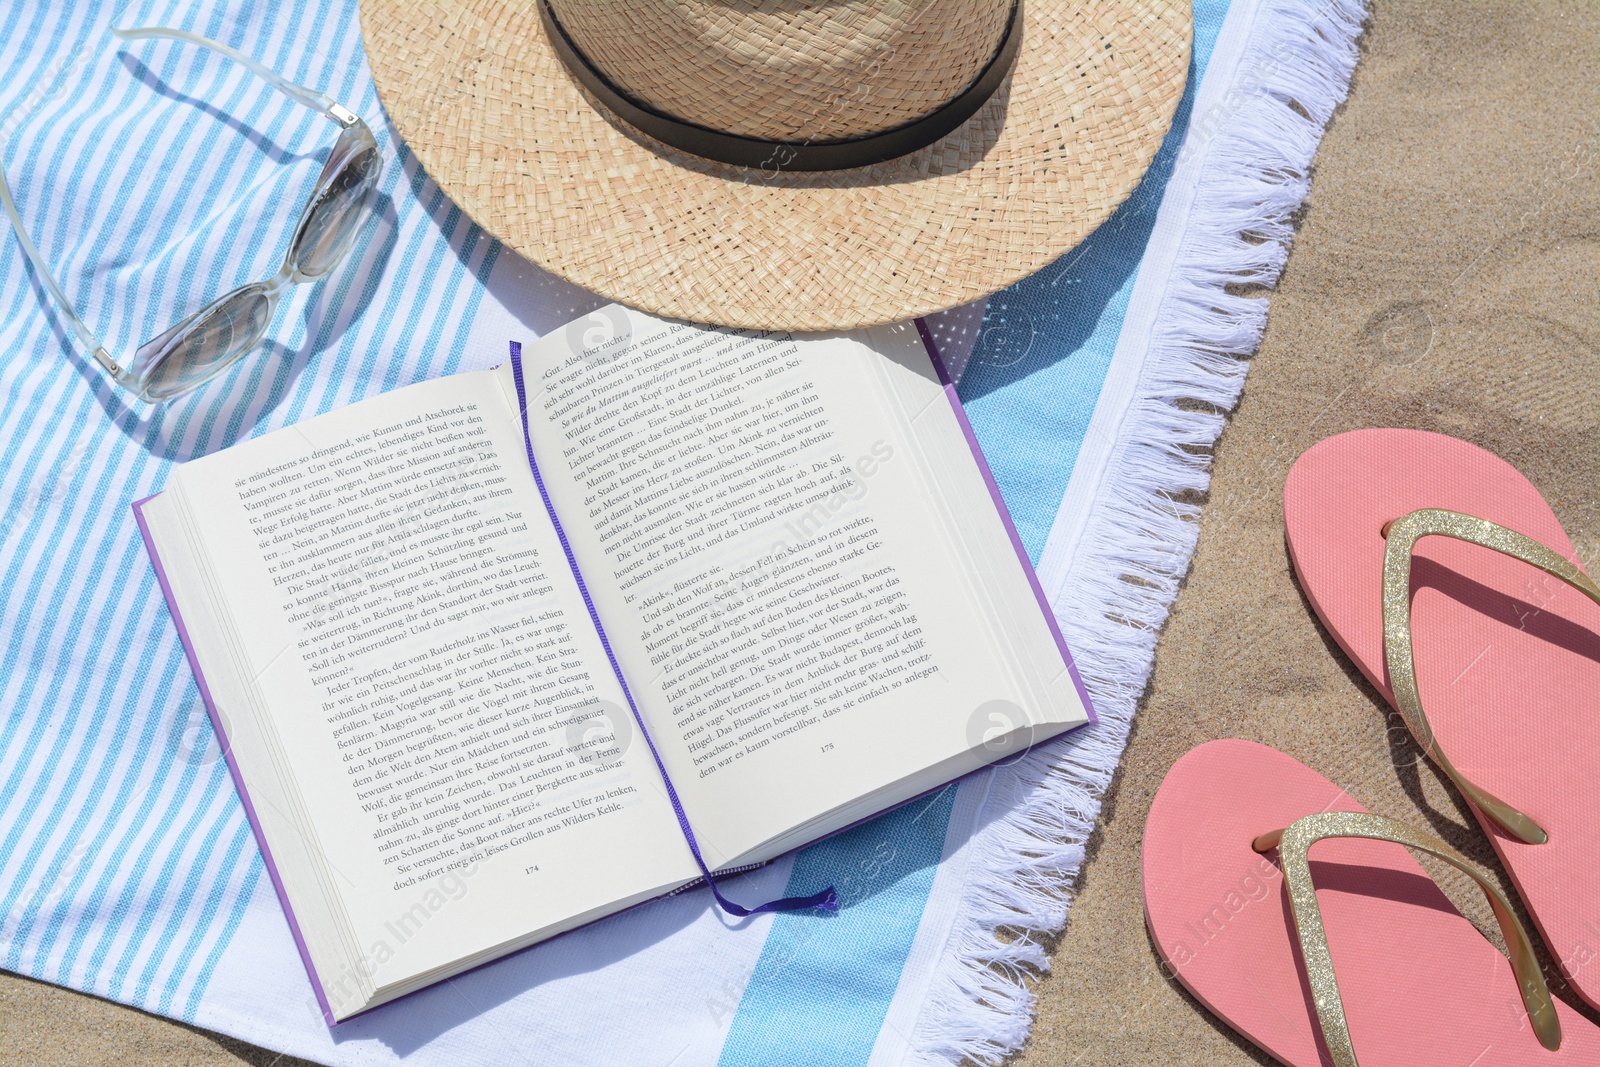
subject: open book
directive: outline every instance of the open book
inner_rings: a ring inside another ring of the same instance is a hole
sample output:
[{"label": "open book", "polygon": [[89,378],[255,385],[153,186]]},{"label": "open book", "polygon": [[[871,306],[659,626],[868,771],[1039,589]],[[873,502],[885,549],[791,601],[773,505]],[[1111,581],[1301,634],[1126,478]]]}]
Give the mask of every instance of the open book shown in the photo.
[{"label": "open book", "polygon": [[498,369],[431,380],[363,401],[187,463],[135,510],[194,672],[329,1023],[549,937],[681,887],[703,876],[679,813],[712,872],[772,859],[1090,718],[1069,656],[936,356],[912,324],[805,338],[693,326],[610,306],[546,337]]}]

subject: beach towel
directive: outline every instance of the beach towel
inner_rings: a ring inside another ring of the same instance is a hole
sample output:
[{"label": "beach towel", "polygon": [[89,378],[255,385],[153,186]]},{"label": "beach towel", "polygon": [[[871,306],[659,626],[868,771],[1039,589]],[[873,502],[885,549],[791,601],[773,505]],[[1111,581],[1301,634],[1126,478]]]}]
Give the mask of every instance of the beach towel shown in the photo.
[{"label": "beach towel", "polygon": [[[0,154],[28,229],[76,309],[122,355],[227,289],[273,273],[333,136],[330,126],[224,58],[178,42],[118,42],[109,26],[176,25],[226,43],[357,111],[374,128],[387,159],[373,214],[342,267],[282,303],[262,349],[190,399],[154,408],[113,386],[76,341],[7,230],[0,252],[0,966],[324,1064],[854,1065],[995,1062],[1026,1040],[1032,1002],[1025,976],[1048,963],[1040,936],[1063,928],[1073,881],[1151,666],[1156,636],[1189,560],[1210,447],[1241,390],[1322,130],[1347,88],[1363,6],[1353,0],[1196,0],[1191,75],[1171,132],[1135,194],[1077,250],[1006,292],[931,320],[975,430],[1095,703],[1100,722],[729,883],[730,893],[754,901],[827,880],[839,888],[840,912],[730,919],[700,889],[641,907],[458,977],[330,1029],[319,1012],[133,522],[129,502],[160,490],[175,464],[364,397],[429,377],[488,366],[599,302],[505,250],[436,189],[388,124],[363,59],[356,0],[14,0],[0,11]],[[438,907],[471,907],[470,887]]]}]

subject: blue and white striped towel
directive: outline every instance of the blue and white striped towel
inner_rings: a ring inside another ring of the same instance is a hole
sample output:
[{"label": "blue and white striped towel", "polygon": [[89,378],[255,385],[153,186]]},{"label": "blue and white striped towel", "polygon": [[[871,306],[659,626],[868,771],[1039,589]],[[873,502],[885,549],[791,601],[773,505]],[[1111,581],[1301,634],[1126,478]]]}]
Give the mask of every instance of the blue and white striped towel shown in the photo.
[{"label": "blue and white striped towel", "polygon": [[332,135],[322,120],[211,53],[163,41],[119,47],[108,25],[176,25],[228,43],[359,111],[376,130],[388,157],[373,223],[331,280],[299,291],[280,308],[266,349],[193,398],[156,409],[129,400],[77,349],[9,234],[0,254],[0,918],[0,966],[327,1063],[886,1064],[991,1060],[1021,1044],[1031,1004],[1014,967],[1044,959],[1034,941],[997,941],[997,927],[1060,928],[1067,907],[1057,889],[1075,870],[1153,655],[1153,637],[1192,549],[1192,517],[1171,495],[1205,483],[1205,466],[1182,447],[1214,441],[1220,417],[1173,404],[1184,397],[1231,405],[1262,324],[1265,303],[1227,295],[1224,282],[1275,279],[1322,125],[1346,89],[1361,10],[1358,0],[1196,0],[1194,70],[1173,131],[1136,195],[1078,251],[980,308],[944,317],[972,421],[1102,713],[1102,725],[755,873],[737,892],[750,900],[823,877],[836,881],[848,906],[834,918],[787,914],[732,924],[698,892],[637,909],[428,990],[330,1031],[321,1020],[133,524],[128,502],[160,489],[173,464],[394,386],[500,361],[507,339],[533,340],[594,301],[506,252],[437,191],[387,125],[362,56],[355,0],[13,0],[0,11],[0,147],[28,228],[78,310],[123,354],[216,294],[274,270]]}]

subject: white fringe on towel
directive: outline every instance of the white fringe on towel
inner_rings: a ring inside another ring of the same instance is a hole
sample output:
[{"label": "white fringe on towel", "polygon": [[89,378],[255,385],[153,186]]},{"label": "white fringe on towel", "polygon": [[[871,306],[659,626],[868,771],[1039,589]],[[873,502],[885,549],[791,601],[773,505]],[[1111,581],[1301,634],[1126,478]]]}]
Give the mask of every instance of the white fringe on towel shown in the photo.
[{"label": "white fringe on towel", "polygon": [[1273,287],[1287,258],[1295,213],[1307,197],[1311,163],[1327,123],[1348,89],[1365,9],[1360,0],[1266,0],[1256,18],[1263,31],[1238,62],[1234,85],[1222,100],[1226,119],[1211,130],[1217,107],[1193,119],[1178,164],[1204,167],[1153,328],[1136,399],[1110,460],[1101,496],[1074,554],[1064,592],[1053,604],[1099,716],[1098,726],[993,773],[984,811],[1007,813],[974,836],[966,889],[913,1039],[917,1059],[926,1064],[996,1063],[1022,1046],[1030,1030],[1035,999],[1029,977],[1049,967],[1045,949],[1033,934],[1063,930],[1075,878],[1153,665],[1156,641],[1196,546],[1198,505],[1179,498],[1209,485],[1209,453],[1239,395],[1265,323],[1267,300],[1230,293],[1229,286]]}]

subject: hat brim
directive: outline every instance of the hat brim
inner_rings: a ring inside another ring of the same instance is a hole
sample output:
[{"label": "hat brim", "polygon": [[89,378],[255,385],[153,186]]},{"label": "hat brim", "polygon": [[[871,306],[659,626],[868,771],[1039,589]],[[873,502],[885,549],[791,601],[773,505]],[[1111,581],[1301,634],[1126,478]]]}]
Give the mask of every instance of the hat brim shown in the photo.
[{"label": "hat brim", "polygon": [[969,302],[1016,282],[1072,249],[1128,196],[1150,164],[1172,119],[1188,73],[1192,20],[1189,0],[1026,0],[1016,67],[991,99],[957,131],[908,156],[853,170],[802,173],[734,167],[691,156],[637,132],[587,96],[553,51],[533,0],[360,0],[362,31],[378,92],[395,126],[430,177],[477,223],[526,258],[578,285],[651,314],[745,328],[806,331],[846,329],[907,319]]}]

